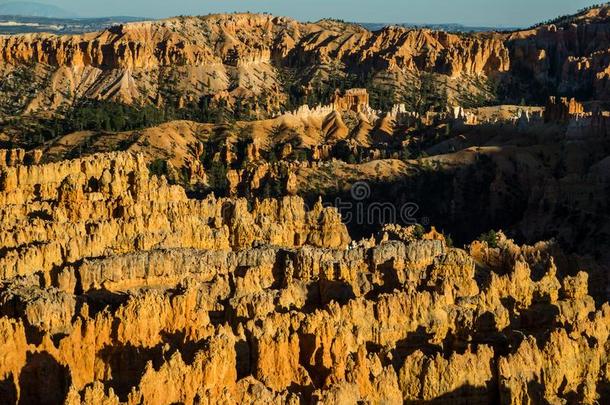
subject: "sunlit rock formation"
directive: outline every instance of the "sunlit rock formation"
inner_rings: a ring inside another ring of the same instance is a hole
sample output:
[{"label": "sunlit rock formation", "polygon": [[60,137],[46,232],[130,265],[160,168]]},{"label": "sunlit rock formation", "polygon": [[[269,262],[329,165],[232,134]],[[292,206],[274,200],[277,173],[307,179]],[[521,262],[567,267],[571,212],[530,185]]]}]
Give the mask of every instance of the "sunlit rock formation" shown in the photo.
[{"label": "sunlit rock formation", "polygon": [[610,390],[608,340],[610,332],[610,306],[597,306],[587,294],[587,273],[558,278],[550,244],[520,247],[500,235],[497,249],[478,241],[465,250],[449,247],[441,233],[420,234],[415,227],[388,226],[377,238],[352,243],[336,211],[318,205],[307,211],[298,197],[260,201],[220,199],[189,200],[180,187],[169,186],[163,178],[150,177],[141,155],[108,154],[54,164],[4,167],[1,173],[1,210],[0,373],[3,398],[22,403],[153,403],[284,402],[319,401],[323,403],[418,401],[504,403],[575,400],[582,403],[602,403]]}]

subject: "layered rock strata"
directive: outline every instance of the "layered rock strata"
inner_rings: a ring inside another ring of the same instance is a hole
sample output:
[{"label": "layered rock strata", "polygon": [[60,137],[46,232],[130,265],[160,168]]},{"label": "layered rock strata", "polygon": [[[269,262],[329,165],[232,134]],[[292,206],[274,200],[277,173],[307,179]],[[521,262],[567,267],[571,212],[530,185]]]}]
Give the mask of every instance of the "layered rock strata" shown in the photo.
[{"label": "layered rock strata", "polygon": [[[405,84],[424,72],[433,73],[448,85],[449,97],[454,101],[471,93],[485,97],[491,84],[500,84],[509,100],[524,98],[541,101],[551,94],[569,94],[590,100],[605,100],[609,98],[610,53],[607,46],[610,30],[608,6],[601,6],[583,14],[576,15],[557,23],[510,33],[491,32],[468,35],[421,29],[390,27],[371,32],[357,25],[325,20],[314,23],[301,23],[288,18],[251,14],[233,14],[175,18],[161,21],[132,23],[113,27],[100,32],[75,35],[26,34],[0,37],[0,71],[5,79],[1,82],[0,112],[12,115],[46,111],[56,112],[84,100],[110,100],[138,106],[146,104],[158,107],[191,108],[209,102],[232,105],[239,99],[242,107],[246,104],[255,116],[277,114],[290,96],[286,89],[308,93],[318,90],[322,81],[329,85],[347,77],[358,78],[361,85],[402,91]],[[362,95],[348,94],[340,105],[350,109],[363,103]],[[350,98],[358,99],[353,107]]]}]

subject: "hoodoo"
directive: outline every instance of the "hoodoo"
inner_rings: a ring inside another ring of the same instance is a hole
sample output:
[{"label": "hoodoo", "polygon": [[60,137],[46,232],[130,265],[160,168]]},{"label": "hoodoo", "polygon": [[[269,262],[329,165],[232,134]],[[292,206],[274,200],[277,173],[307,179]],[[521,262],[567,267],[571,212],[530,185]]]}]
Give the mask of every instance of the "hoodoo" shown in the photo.
[{"label": "hoodoo", "polygon": [[[610,403],[610,118],[609,72],[610,6],[601,5],[524,30],[481,32],[451,25],[442,29],[368,26],[328,19],[310,23],[265,14],[235,13],[118,24],[98,32],[57,35],[37,32],[0,36],[0,404],[134,405],[139,404],[603,404]],[[28,19],[18,30],[40,31],[52,22]],[[51,19],[59,31],[84,24]],[[1,29],[13,28],[22,18],[12,17]]]}]

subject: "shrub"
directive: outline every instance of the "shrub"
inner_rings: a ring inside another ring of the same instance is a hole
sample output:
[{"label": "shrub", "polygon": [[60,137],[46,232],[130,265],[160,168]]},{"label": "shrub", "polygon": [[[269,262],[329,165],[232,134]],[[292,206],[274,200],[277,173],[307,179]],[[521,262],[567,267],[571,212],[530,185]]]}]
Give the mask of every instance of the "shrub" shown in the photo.
[{"label": "shrub", "polygon": [[161,176],[167,176],[168,174],[168,164],[167,160],[161,159],[157,159],[149,163],[148,167],[150,174],[150,175]]},{"label": "shrub", "polygon": [[219,162],[213,161],[210,166],[208,170],[208,179],[210,187],[213,190],[218,194],[223,194],[226,190],[228,186],[227,173],[227,168],[223,163]]},{"label": "shrub", "polygon": [[421,240],[423,237],[425,233],[425,229],[422,225],[418,224],[416,224],[413,233],[413,235],[416,239]]},{"label": "shrub", "polygon": [[497,248],[498,246],[498,237],[497,233],[493,230],[490,230],[490,231],[479,236],[477,239],[482,242],[486,242],[489,247],[492,248]]}]

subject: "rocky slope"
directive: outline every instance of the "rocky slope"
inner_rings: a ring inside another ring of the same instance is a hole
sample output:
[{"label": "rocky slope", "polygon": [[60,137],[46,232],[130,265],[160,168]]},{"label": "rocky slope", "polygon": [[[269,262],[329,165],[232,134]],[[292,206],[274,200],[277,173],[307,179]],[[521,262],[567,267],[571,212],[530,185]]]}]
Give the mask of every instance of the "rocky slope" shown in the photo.
[{"label": "rocky slope", "polygon": [[[334,205],[338,198],[352,202],[350,186],[365,180],[370,192],[366,204],[388,203],[395,205],[417,203],[420,209],[415,219],[428,221],[451,234],[458,243],[467,243],[489,229],[505,229],[513,238],[532,243],[541,239],[556,238],[568,251],[594,255],[599,262],[610,263],[610,258],[602,247],[610,241],[610,223],[607,218],[610,144],[610,115],[607,111],[593,110],[572,99],[551,97],[545,107],[502,106],[468,109],[456,108],[455,114],[429,114],[425,129],[416,129],[419,119],[399,106],[387,113],[372,111],[365,92],[354,90],[343,96],[337,93],[334,104],[312,109],[305,107],[269,120],[251,121],[217,125],[178,121],[143,130],[121,133],[79,132],[62,137],[46,147],[42,157],[46,162],[116,150],[142,153],[148,163],[155,163],[171,181],[198,192],[212,190],[219,194],[246,198],[297,195],[313,204],[321,194],[327,203]],[[356,238],[375,232],[383,222],[379,218],[349,229]],[[594,295],[605,296],[608,283],[605,274]]]},{"label": "rocky slope", "polygon": [[478,241],[463,250],[450,247],[437,232],[422,233],[415,227],[388,226],[375,238],[352,243],[336,211],[318,205],[307,211],[298,197],[259,201],[208,198],[202,201],[188,200],[183,190],[149,174],[142,156],[119,153],[44,165],[23,164],[15,159],[1,169],[0,182],[0,270],[0,395],[9,402],[90,404],[145,403],[332,403],[379,402],[496,403],[553,402],[604,403],[610,394],[610,306],[597,306],[588,294],[586,272],[559,276],[555,261],[558,249],[551,242],[521,247],[501,236],[496,249]]},{"label": "rocky slope", "polygon": [[238,99],[248,100],[259,113],[277,111],[288,98],[287,88],[296,84],[297,91],[307,93],[324,81],[329,83],[348,74],[374,81],[362,83],[400,87],[406,78],[424,70],[448,77],[452,89],[472,83],[472,77],[482,76],[508,82],[512,89],[516,82],[526,85],[532,79],[552,89],[603,98],[607,97],[605,70],[609,62],[605,56],[608,30],[607,7],[590,12],[596,17],[575,19],[569,24],[543,26],[537,29],[509,34],[489,33],[470,35],[390,27],[372,33],[358,26],[330,21],[306,24],[289,19],[264,15],[241,14],[180,18],[163,21],[125,24],[96,33],[68,36],[33,34],[0,37],[0,66],[3,95],[0,105],[6,114],[15,114],[62,109],[82,99],[112,100],[130,104],[168,105],[175,107],[197,106],[207,97],[224,99],[231,103]]},{"label": "rocky slope", "polygon": [[580,100],[595,99],[608,100],[608,67],[610,60],[608,54],[608,42],[610,38],[609,7],[603,6],[553,24],[539,27],[535,29],[513,33],[504,42],[511,51],[512,68],[524,74],[523,78],[529,76],[544,89],[550,90],[552,94],[562,93],[577,96]]},{"label": "rocky slope", "polygon": [[452,89],[471,83],[470,77],[482,76],[505,82],[509,93],[516,86],[526,89],[532,82],[546,88],[549,96],[558,92],[600,99],[607,98],[607,77],[608,7],[604,6],[557,25],[552,24],[510,34],[488,33],[470,35],[390,27],[372,33],[359,26],[330,21],[306,24],[289,19],[264,15],[241,14],[178,18],[163,21],[126,24],[95,33],[67,36],[33,34],[0,37],[0,67],[4,97],[0,102],[3,112],[11,114],[55,110],[83,99],[115,100],[130,104],[170,105],[174,107],[197,106],[204,97],[222,98],[231,103],[238,98],[251,101],[253,109],[263,111],[278,110],[288,97],[287,88],[295,83],[299,92],[307,92],[324,82],[350,74],[374,81],[364,83],[399,87],[406,78],[425,70],[448,77]]}]

